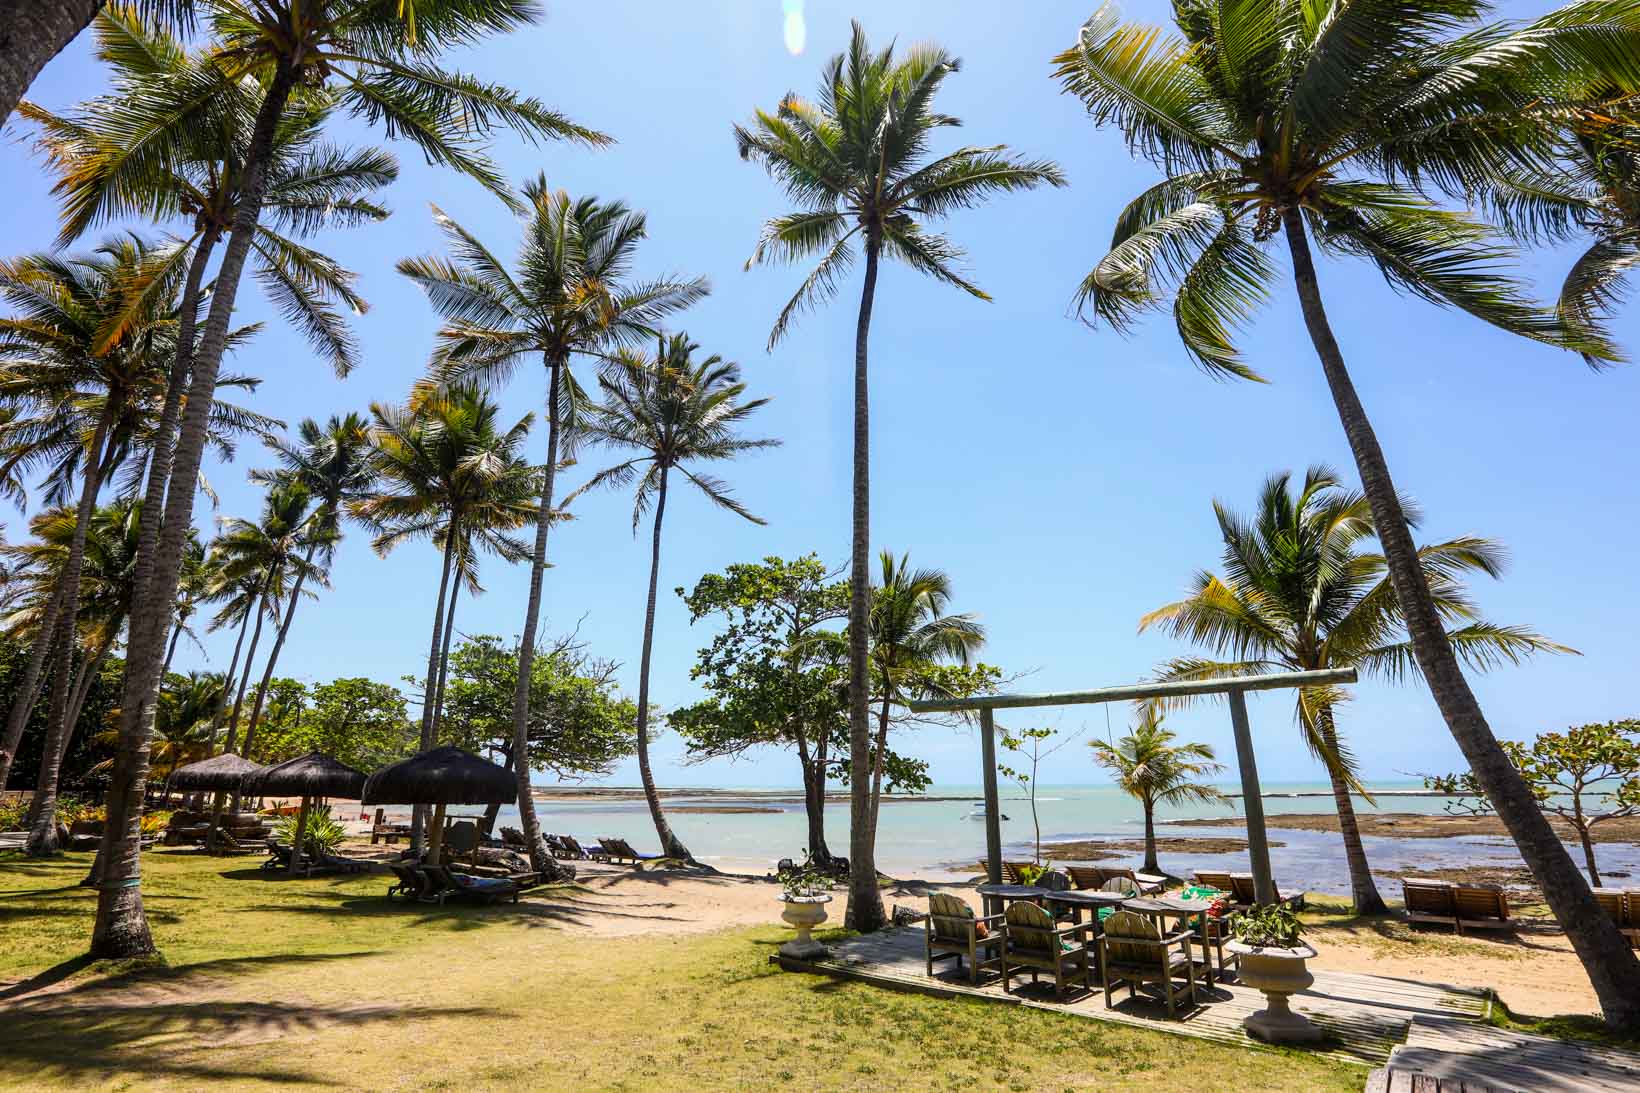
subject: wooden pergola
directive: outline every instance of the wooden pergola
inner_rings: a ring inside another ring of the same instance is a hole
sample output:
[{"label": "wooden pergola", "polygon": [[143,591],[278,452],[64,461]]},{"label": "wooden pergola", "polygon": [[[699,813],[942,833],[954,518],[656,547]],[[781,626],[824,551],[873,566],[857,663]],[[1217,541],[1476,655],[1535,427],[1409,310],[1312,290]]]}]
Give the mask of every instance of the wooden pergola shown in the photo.
[{"label": "wooden pergola", "polygon": [[1355,668],[1227,677],[1209,680],[1137,684],[1089,690],[1029,695],[999,694],[962,699],[910,702],[912,712],[978,712],[981,730],[988,877],[991,883],[1001,883],[1001,845],[995,745],[994,710],[1089,704],[1223,694],[1228,699],[1240,774],[1255,896],[1260,904],[1274,903],[1275,890],[1271,873],[1265,820],[1245,700],[1246,691],[1281,689],[1355,683],[1358,677]]}]

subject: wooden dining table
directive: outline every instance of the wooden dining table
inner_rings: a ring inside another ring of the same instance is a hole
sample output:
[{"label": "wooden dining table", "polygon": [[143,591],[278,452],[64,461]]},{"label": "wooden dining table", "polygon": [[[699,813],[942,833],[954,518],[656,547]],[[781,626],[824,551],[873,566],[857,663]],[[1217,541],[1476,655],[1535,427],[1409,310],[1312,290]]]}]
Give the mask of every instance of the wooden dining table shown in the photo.
[{"label": "wooden dining table", "polygon": [[[1185,920],[1208,911],[1213,906],[1214,900],[1162,896],[1158,897],[1141,897],[1128,899],[1123,902],[1123,909],[1157,920],[1161,934],[1165,937],[1168,933],[1168,920]],[[1213,987],[1213,973],[1211,959],[1205,944],[1202,944],[1202,958],[1198,962],[1204,967],[1207,987]]]},{"label": "wooden dining table", "polygon": [[1037,886],[1006,884],[987,884],[976,886],[976,891],[981,897],[985,916],[1004,913],[1008,903],[1021,900],[1032,902],[1040,902],[1049,896],[1059,894]]},{"label": "wooden dining table", "polygon": [[1041,899],[1051,907],[1063,907],[1071,912],[1074,924],[1081,925],[1083,909],[1087,911],[1090,921],[1096,925],[1098,921],[1097,913],[1100,908],[1111,907],[1122,907],[1129,898],[1120,893],[1088,890],[1047,891]]}]

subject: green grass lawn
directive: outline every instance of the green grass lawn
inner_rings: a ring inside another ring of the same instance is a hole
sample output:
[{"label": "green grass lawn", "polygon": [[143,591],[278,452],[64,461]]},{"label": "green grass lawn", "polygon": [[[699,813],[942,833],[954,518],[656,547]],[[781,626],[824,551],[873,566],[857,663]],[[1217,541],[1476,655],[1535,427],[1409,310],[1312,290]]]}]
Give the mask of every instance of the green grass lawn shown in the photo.
[{"label": "green grass lawn", "polygon": [[262,875],[254,863],[160,851],[146,857],[144,892],[165,967],[111,968],[78,960],[89,934],[94,894],[76,886],[88,863],[86,854],[44,863],[0,856],[0,980],[23,981],[0,995],[0,1085],[23,1088],[204,1089],[318,1085],[369,1089],[580,1088],[584,1089],[829,1088],[1193,1090],[1360,1090],[1365,1070],[1298,1053],[1247,1050],[1036,1010],[920,996],[776,970],[767,957],[790,933],[780,926],[697,935],[654,933],[618,938],[592,938],[577,926],[596,913],[574,886],[536,892],[516,906],[428,908],[387,903],[384,877],[287,880]]}]

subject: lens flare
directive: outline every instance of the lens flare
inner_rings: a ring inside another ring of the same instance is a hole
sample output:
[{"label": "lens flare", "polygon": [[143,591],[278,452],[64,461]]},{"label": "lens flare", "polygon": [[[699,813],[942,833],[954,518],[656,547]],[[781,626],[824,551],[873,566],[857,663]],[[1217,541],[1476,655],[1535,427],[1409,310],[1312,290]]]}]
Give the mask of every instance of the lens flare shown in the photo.
[{"label": "lens flare", "polygon": [[781,0],[784,13],[783,34],[784,42],[788,52],[794,56],[802,54],[806,43],[806,27],[803,12],[803,0]]}]

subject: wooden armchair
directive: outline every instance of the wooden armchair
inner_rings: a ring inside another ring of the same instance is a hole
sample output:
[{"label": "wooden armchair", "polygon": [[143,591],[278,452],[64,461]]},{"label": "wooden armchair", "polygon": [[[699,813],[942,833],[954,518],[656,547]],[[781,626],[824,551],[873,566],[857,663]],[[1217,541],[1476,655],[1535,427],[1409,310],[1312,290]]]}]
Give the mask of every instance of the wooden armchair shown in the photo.
[{"label": "wooden armchair", "polygon": [[928,976],[934,976],[934,960],[955,955],[959,971],[965,956],[968,962],[970,983],[977,985],[980,969],[999,966],[1003,915],[976,916],[969,904],[957,896],[945,893],[932,893],[929,898],[929,913],[925,923],[925,948]]},{"label": "wooden armchair", "polygon": [[1089,924],[1060,927],[1051,914],[1039,905],[1024,901],[1016,901],[1007,908],[1003,927],[1002,960],[1003,990],[1008,991],[1012,972],[1021,969],[1029,971],[1033,983],[1038,981],[1039,972],[1050,972],[1054,975],[1056,1000],[1063,1001],[1065,983],[1080,978],[1086,991],[1092,992],[1091,972],[1094,952],[1085,938],[1097,926]]},{"label": "wooden armchair", "polygon": [[1127,982],[1132,998],[1138,984],[1162,983],[1169,1019],[1177,1016],[1176,979],[1186,979],[1191,1005],[1196,1003],[1194,965],[1190,954],[1191,930],[1183,929],[1163,938],[1155,922],[1134,912],[1118,911],[1105,920],[1099,942],[1099,958],[1107,1008],[1112,1005],[1113,983]]}]

